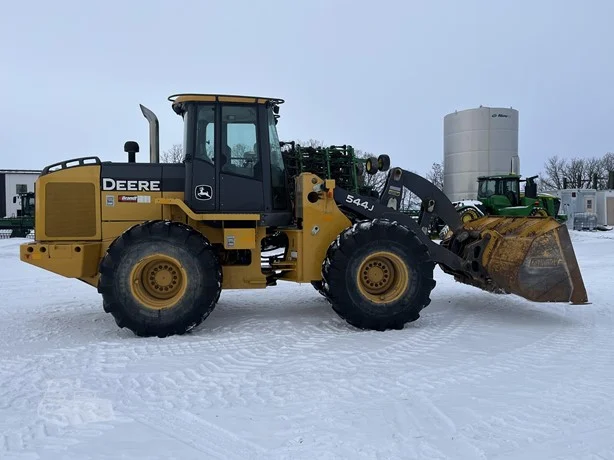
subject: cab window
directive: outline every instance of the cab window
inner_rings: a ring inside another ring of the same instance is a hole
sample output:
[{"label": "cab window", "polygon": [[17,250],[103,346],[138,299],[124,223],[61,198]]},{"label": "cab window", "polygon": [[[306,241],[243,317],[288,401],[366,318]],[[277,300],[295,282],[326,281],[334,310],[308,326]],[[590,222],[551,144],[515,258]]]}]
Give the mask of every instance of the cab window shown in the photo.
[{"label": "cab window", "polygon": [[[196,129],[196,145],[195,158],[214,164],[215,130],[215,109],[213,105],[200,105],[198,111]],[[190,126],[187,122],[185,126]]]},{"label": "cab window", "polygon": [[511,192],[515,194],[517,194],[519,190],[518,189],[518,181],[514,180],[508,180],[506,181],[505,182],[505,186],[504,193]]},{"label": "cab window", "polygon": [[489,197],[495,194],[496,190],[496,181],[494,180],[485,180],[480,183],[479,188],[479,196],[482,197]]},{"label": "cab window", "polygon": [[223,172],[253,178],[260,178],[261,174],[258,169],[260,162],[260,153],[258,149],[257,116],[257,106],[222,106],[222,120],[223,138],[221,156],[221,167]]},{"label": "cab window", "polygon": [[268,112],[268,128],[270,148],[271,170],[272,199],[274,209],[284,209],[287,207],[286,198],[286,184],[285,167],[275,121],[275,115],[271,108]]}]

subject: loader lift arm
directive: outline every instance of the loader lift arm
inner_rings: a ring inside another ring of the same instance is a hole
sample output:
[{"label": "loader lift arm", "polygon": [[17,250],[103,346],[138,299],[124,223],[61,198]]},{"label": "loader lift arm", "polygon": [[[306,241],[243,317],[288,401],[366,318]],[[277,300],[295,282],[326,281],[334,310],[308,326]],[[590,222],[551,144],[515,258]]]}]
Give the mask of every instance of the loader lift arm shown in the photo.
[{"label": "loader lift arm", "polygon": [[[463,265],[463,259],[447,249],[432,241],[428,235],[421,227],[430,219],[439,216],[453,228],[458,229],[461,225],[460,219],[452,204],[443,193],[430,182],[415,174],[398,168],[391,169],[384,190],[380,198],[359,196],[350,193],[344,189],[335,186],[334,193],[334,199],[339,206],[367,219],[381,218],[395,221],[413,231],[421,242],[427,246],[434,262],[445,265],[452,270],[460,270]],[[418,224],[408,215],[398,211],[398,206],[391,207],[384,205],[391,199],[400,201],[404,187],[408,188],[423,200],[424,205]]]},{"label": "loader lift arm", "polygon": [[426,234],[430,221],[438,217],[446,223],[452,231],[457,231],[463,226],[457,210],[444,193],[431,182],[423,177],[409,171],[404,170],[400,168],[393,168],[389,173],[380,198],[381,203],[398,211],[398,203],[397,197],[402,196],[403,188],[408,189],[422,200],[422,204],[419,220],[419,225],[423,232]]},{"label": "loader lift arm", "polygon": [[[414,173],[398,168],[389,170],[386,183],[379,199],[373,197],[357,196],[341,188],[335,187],[333,195],[337,205],[364,219],[387,219],[395,221],[411,230],[428,249],[431,259],[441,267],[444,272],[453,275],[456,280],[489,292],[515,294],[532,301],[543,302],[568,302],[580,304],[589,301],[567,229],[551,218],[501,217],[485,217],[463,225],[458,213],[446,195],[428,180]],[[417,224],[409,215],[397,210],[405,187],[423,200]],[[452,236],[437,244],[428,235],[428,223],[438,217],[452,230]]]}]

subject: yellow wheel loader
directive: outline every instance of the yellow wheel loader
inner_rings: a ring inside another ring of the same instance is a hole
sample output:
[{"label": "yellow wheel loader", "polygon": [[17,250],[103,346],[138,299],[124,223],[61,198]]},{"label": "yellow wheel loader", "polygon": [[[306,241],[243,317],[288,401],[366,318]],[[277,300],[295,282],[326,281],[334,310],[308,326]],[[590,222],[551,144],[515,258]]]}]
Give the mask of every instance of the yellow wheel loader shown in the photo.
[{"label": "yellow wheel loader", "polygon": [[[20,246],[20,260],[66,277],[79,279],[96,288],[102,297],[104,310],[114,316],[118,326],[131,329],[136,335],[161,337],[185,333],[202,322],[213,311],[223,289],[262,289],[282,281],[313,284],[328,300],[336,313],[354,327],[379,331],[399,328],[419,318],[420,312],[429,305],[435,264],[458,281],[491,292],[516,294],[532,301],[587,303],[587,295],[567,229],[551,218],[489,216],[463,223],[449,199],[429,181],[402,168],[389,167],[389,158],[381,157],[367,173],[383,167],[388,173],[385,186],[379,196],[361,196],[336,185],[335,180],[306,172],[288,178],[277,132],[281,99],[227,95],[181,94],[168,97],[173,110],[184,119],[183,163],[159,163],[158,119],[148,108],[140,107],[150,126],[150,162],[136,162],[138,143],[126,142],[127,162],[115,163],[87,157],[64,161],[45,167],[36,182],[35,241]],[[418,220],[397,210],[408,189],[423,200]],[[430,222],[439,216],[449,228],[449,236],[440,243],[431,241],[426,232]]]}]

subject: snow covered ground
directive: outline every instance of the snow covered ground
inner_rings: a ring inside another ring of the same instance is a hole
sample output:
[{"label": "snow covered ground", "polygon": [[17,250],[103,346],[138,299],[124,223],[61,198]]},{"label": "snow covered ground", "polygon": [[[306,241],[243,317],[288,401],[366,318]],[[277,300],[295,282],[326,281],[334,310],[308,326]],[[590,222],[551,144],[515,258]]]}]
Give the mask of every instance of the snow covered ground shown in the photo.
[{"label": "snow covered ground", "polygon": [[142,339],[117,328],[111,316],[103,312],[99,295],[84,283],[55,276],[18,261],[18,240],[0,240],[0,459],[253,459],[614,459],[614,232],[571,233],[592,304],[587,306],[533,304],[512,296],[496,296],[457,283],[437,269],[433,300],[420,319],[403,330],[382,333],[358,331],[341,322],[311,285],[282,285],[259,292],[224,292],[214,313],[191,335],[161,339]]}]

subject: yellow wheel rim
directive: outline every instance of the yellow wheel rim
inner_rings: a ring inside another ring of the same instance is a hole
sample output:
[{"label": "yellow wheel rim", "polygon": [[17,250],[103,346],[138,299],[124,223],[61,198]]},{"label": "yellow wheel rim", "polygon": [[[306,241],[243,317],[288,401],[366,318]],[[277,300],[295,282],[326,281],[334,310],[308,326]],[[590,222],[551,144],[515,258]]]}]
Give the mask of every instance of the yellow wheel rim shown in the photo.
[{"label": "yellow wheel rim", "polygon": [[461,221],[464,223],[475,220],[479,217],[475,211],[473,210],[469,210],[464,212],[461,216]]},{"label": "yellow wheel rim", "polygon": [[160,254],[156,254],[147,257],[141,260],[136,264],[131,273],[131,289],[134,296],[142,303],[148,307],[154,309],[162,309],[171,307],[176,304],[185,293],[187,282],[187,274],[185,270],[175,258]]},{"label": "yellow wheel rim", "polygon": [[362,262],[357,275],[357,283],[360,293],[371,301],[378,304],[383,304],[393,302],[399,299],[407,289],[410,278],[410,274],[406,265],[400,257],[390,252],[382,251],[370,255]]},{"label": "yellow wheel rim", "polygon": [[548,214],[546,210],[542,209],[538,209],[535,213],[534,215],[542,217],[548,217]]}]

